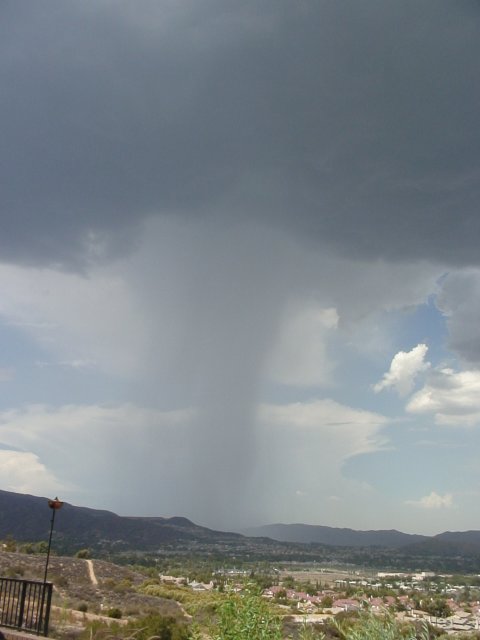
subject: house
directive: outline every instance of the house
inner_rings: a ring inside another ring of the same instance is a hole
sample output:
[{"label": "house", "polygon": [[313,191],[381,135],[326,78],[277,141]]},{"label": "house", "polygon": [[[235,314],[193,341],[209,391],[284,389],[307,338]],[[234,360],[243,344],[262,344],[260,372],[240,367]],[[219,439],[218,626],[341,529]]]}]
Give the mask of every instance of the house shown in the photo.
[{"label": "house", "polygon": [[334,601],[332,605],[332,610],[336,609],[346,611],[358,611],[361,607],[359,600],[353,599],[343,598],[345,599],[339,599]]}]

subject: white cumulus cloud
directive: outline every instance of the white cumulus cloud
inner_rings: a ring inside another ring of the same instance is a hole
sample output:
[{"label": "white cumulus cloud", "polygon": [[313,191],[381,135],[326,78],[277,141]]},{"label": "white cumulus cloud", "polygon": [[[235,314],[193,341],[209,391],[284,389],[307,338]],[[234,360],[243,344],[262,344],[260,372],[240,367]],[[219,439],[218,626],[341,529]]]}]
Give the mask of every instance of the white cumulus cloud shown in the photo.
[{"label": "white cumulus cloud", "polygon": [[38,495],[58,492],[67,488],[66,484],[58,480],[53,473],[49,471],[41,461],[38,456],[31,452],[16,451],[4,449],[0,451],[0,483],[2,487],[10,491]]},{"label": "white cumulus cloud", "polygon": [[480,371],[475,370],[456,372],[449,368],[445,368],[431,372],[424,387],[412,396],[406,408],[408,412],[416,414],[433,414],[437,424],[457,426],[473,426],[480,423]]},{"label": "white cumulus cloud", "polygon": [[390,370],[384,374],[382,380],[375,384],[373,388],[376,393],[389,388],[395,388],[399,395],[406,396],[412,391],[417,375],[430,367],[430,363],[425,361],[425,357],[429,348],[424,344],[419,344],[408,352],[400,351],[394,357],[391,363]]},{"label": "white cumulus cloud", "polygon": [[75,503],[79,501],[90,506],[115,508],[114,497],[117,492],[127,499],[136,500],[129,508],[147,509],[149,498],[139,489],[144,486],[156,486],[158,504],[164,505],[161,494],[163,488],[168,491],[167,481],[176,482],[175,471],[185,468],[184,440],[188,437],[185,430],[192,419],[192,411],[187,409],[164,412],[128,404],[111,406],[89,405],[66,405],[59,407],[36,405],[0,412],[0,441],[6,449],[0,449],[0,486],[22,493],[43,494],[53,493]]},{"label": "white cumulus cloud", "polygon": [[451,493],[447,493],[443,495],[443,496],[433,491],[430,494],[425,496],[418,500],[409,500],[405,503],[426,509],[434,509],[449,508],[453,506],[453,497]]},{"label": "white cumulus cloud", "polygon": [[[371,487],[348,476],[345,468],[347,461],[358,456],[375,453],[384,450],[389,443],[383,429],[390,423],[384,415],[341,404],[331,399],[318,399],[309,401],[280,404],[263,404],[258,407],[257,420],[259,427],[257,434],[257,449],[267,463],[263,468],[260,464],[255,471],[255,487],[268,487],[268,493],[261,495],[264,501],[258,521],[299,521],[310,522],[315,518],[312,504],[321,505],[321,516],[319,523],[331,523],[340,526],[342,522],[348,522],[352,499],[358,509],[371,505]],[[306,495],[304,500],[300,500],[299,489]]]},{"label": "white cumulus cloud", "polygon": [[300,430],[315,431],[324,437],[323,452],[328,451],[328,456],[333,456],[338,464],[353,456],[382,449],[385,444],[385,439],[380,433],[382,428],[388,423],[388,419],[379,414],[346,406],[329,399],[324,399],[303,403],[299,402],[282,405],[262,405],[259,410],[259,417],[261,422],[268,425],[296,430],[297,434]]}]

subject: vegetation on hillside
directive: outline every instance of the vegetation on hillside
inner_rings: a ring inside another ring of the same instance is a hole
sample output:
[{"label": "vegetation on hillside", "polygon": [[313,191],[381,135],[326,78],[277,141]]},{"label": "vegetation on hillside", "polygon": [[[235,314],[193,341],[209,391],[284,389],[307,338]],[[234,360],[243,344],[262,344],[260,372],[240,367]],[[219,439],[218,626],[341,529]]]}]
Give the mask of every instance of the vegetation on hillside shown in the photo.
[{"label": "vegetation on hillside", "polygon": [[[150,615],[137,620],[123,627],[109,627],[95,623],[89,626],[82,635],[82,640],[205,640],[277,640],[287,637],[283,634],[281,619],[271,611],[265,600],[254,594],[230,594],[224,600],[207,630],[200,631],[197,625],[187,625],[172,618],[155,615]],[[301,625],[300,629],[288,638],[299,640],[445,640],[447,636],[440,635],[425,623],[418,627],[397,622],[390,614],[378,616],[366,611],[354,616],[347,616],[343,620],[326,625],[322,631],[306,624]],[[475,634],[462,635],[463,640],[478,638]]]},{"label": "vegetation on hillside", "polygon": [[[158,556],[148,567],[139,563],[134,566],[118,565],[90,558],[90,550],[83,548],[71,558],[51,556],[48,575],[55,585],[51,623],[52,635],[62,640],[75,640],[83,627],[85,640],[220,640],[369,640],[430,640],[442,638],[440,627],[413,626],[411,611],[428,619],[447,616],[461,607],[472,628],[476,619],[476,603],[480,598],[480,580],[479,576],[429,575],[414,591],[409,583],[405,592],[405,579],[396,577],[361,579],[353,568],[325,572],[315,564],[315,569],[296,564],[274,565],[253,560],[236,568],[236,558],[222,565],[202,556],[196,564],[193,554],[182,563],[181,557]],[[15,541],[9,538],[0,554],[0,575],[25,579],[42,579],[46,557],[16,546],[17,552],[12,551]],[[340,598],[355,598],[345,613],[338,613],[340,607],[335,602]],[[96,581],[92,580],[88,568],[95,568]],[[461,638],[480,638],[472,631]],[[307,625],[306,612],[316,614]],[[371,601],[375,615],[364,608]],[[387,603],[391,613],[382,612],[383,603]],[[410,623],[397,621],[406,614]],[[334,614],[336,621],[326,619]]]}]

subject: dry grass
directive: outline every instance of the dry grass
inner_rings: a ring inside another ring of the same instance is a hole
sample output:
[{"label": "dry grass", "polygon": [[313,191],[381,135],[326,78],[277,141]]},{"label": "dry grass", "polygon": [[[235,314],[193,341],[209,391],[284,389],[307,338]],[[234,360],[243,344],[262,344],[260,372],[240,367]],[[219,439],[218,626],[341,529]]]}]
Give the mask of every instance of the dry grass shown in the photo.
[{"label": "dry grass", "polygon": [[[110,620],[107,614],[109,610],[117,608],[121,610],[123,618],[133,618],[150,613],[155,613],[180,619],[187,619],[184,610],[174,599],[151,596],[139,592],[138,588],[145,580],[145,576],[128,568],[93,559],[93,566],[98,585],[92,584],[89,574],[86,560],[74,558],[51,556],[49,566],[47,579],[53,583],[54,589],[53,595],[52,624],[53,628],[84,628],[85,624],[93,620]],[[31,580],[43,580],[46,556],[20,553],[0,552],[0,576]]]}]

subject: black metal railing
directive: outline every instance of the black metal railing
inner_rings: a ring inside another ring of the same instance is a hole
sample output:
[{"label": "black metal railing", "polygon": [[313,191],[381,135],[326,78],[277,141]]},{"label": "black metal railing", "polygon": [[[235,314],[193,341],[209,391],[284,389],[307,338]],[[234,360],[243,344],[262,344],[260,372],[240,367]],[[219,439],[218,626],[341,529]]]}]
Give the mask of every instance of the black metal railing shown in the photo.
[{"label": "black metal railing", "polygon": [[48,630],[52,593],[52,584],[48,582],[31,581],[8,578],[0,578],[0,626],[8,627],[33,632],[39,635],[48,635]]}]

